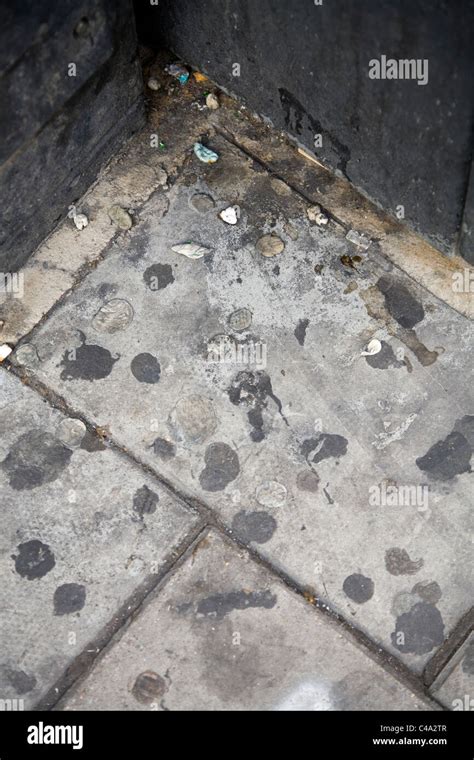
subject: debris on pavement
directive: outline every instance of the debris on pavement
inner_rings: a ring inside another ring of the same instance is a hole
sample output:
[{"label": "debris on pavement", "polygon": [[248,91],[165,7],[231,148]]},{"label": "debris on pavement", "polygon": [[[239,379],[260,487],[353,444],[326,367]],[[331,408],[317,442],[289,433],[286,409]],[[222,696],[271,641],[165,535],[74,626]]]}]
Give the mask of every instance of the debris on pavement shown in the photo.
[{"label": "debris on pavement", "polygon": [[199,72],[193,72],[193,78],[194,78],[196,82],[201,83],[208,81],[208,77],[203,74]]},{"label": "debris on pavement", "polygon": [[362,260],[361,256],[356,256],[358,255],[352,257],[346,254],[342,256],[340,260],[343,265],[352,269],[357,270],[356,263],[360,263]]},{"label": "debris on pavement", "polygon": [[328,171],[328,169],[322,164],[310,153],[306,151],[301,148],[298,148],[298,154],[310,161],[318,166],[322,168],[326,171]]},{"label": "debris on pavement", "polygon": [[111,334],[122,330],[129,326],[133,319],[134,313],[133,308],[129,302],[123,299],[112,299],[101,307],[92,320],[92,327],[97,331]]},{"label": "debris on pavement", "polygon": [[236,332],[241,332],[245,330],[249,329],[252,323],[252,314],[250,310],[246,308],[242,308],[233,312],[229,317],[228,322],[231,329]]},{"label": "debris on pavement", "polygon": [[39,362],[39,357],[35,347],[32,344],[26,343],[15,349],[14,357],[17,364],[24,366],[36,366]]},{"label": "debris on pavement", "polygon": [[114,205],[108,209],[108,214],[110,218],[120,229],[125,230],[129,230],[132,228],[133,222],[131,215],[124,209],[118,205]]},{"label": "debris on pavement", "polygon": [[159,81],[155,78],[154,77],[150,77],[147,82],[147,84],[148,88],[154,91],[158,91],[160,89],[160,85]]},{"label": "debris on pavement", "polygon": [[62,420],[57,429],[57,438],[69,448],[76,448],[80,446],[87,431],[85,424],[81,420],[74,418],[67,418]]},{"label": "debris on pavement", "polygon": [[226,223],[230,225],[235,225],[239,222],[241,212],[238,205],[228,207],[219,213],[219,217]]},{"label": "debris on pavement", "polygon": [[0,362],[2,362],[11,354],[13,349],[7,344],[3,344],[1,345],[0,346]]},{"label": "debris on pavement", "polygon": [[268,508],[277,508],[282,506],[285,504],[287,497],[287,490],[284,485],[276,481],[268,481],[257,487],[255,499],[261,505]]},{"label": "debris on pavement", "polygon": [[194,144],[194,152],[197,157],[204,163],[214,163],[218,161],[219,155],[210,149],[205,146],[201,143],[198,142]]},{"label": "debris on pavement", "polygon": [[182,84],[186,84],[189,78],[189,71],[184,67],[178,64],[171,64],[165,67],[165,72],[171,76],[177,79]]},{"label": "debris on pavement", "polygon": [[373,356],[381,352],[382,348],[382,345],[380,341],[376,339],[374,339],[369,342],[364,351],[360,352],[362,356]]},{"label": "debris on pavement", "polygon": [[285,247],[285,243],[276,235],[272,233],[261,237],[256,244],[257,251],[264,257],[272,257],[281,253]]},{"label": "debris on pavement", "polygon": [[219,107],[219,101],[216,95],[212,93],[209,93],[206,98],[206,103],[207,107],[211,110],[217,110]]},{"label": "debris on pavement", "polygon": [[307,208],[307,215],[309,220],[316,223],[318,218],[321,214],[321,209],[319,205],[314,205]]},{"label": "debris on pavement", "polygon": [[74,213],[72,218],[75,225],[78,230],[81,230],[88,226],[89,221],[86,215],[82,213],[78,214]]},{"label": "debris on pavement", "polygon": [[367,250],[369,247],[372,241],[363,234],[358,233],[356,230],[352,229],[347,233],[346,238],[347,240],[363,250]]},{"label": "debris on pavement", "polygon": [[320,213],[316,216],[315,221],[318,226],[325,226],[329,223],[329,219],[325,214],[321,213]]},{"label": "debris on pavement", "polygon": [[173,251],[194,260],[200,259],[204,257],[208,252],[209,254],[209,249],[199,244],[193,243],[186,243],[178,245],[172,247]]}]

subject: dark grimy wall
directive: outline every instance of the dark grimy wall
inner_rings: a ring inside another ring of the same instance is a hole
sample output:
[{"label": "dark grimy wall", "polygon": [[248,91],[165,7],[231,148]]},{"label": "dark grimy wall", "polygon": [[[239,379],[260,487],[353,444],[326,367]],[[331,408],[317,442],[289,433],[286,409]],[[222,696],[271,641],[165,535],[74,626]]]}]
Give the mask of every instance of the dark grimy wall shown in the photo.
[{"label": "dark grimy wall", "polygon": [[[128,0],[3,0],[0,19],[0,272],[16,271],[57,223],[67,215],[69,205],[75,203],[95,179],[101,167],[128,136],[142,125],[144,120],[141,72],[137,57],[133,8]],[[71,62],[76,65],[76,76],[69,76]]]},{"label": "dark grimy wall", "polygon": [[[165,45],[242,100],[254,111],[269,117],[277,128],[287,130],[331,168],[336,170],[394,216],[404,207],[406,223],[448,255],[459,250],[459,239],[472,153],[473,115],[473,53],[474,4],[473,0],[325,0],[318,6],[311,0],[161,0],[155,7],[147,0],[135,0],[140,36],[151,45]],[[412,80],[369,79],[369,61],[384,55],[391,59],[428,59],[428,83],[423,86]],[[472,258],[472,244],[470,236],[461,247],[464,257]],[[322,134],[322,147],[314,147],[314,135]],[[236,76],[235,64],[240,64],[240,76]],[[464,230],[468,228],[469,215],[465,217]]]}]

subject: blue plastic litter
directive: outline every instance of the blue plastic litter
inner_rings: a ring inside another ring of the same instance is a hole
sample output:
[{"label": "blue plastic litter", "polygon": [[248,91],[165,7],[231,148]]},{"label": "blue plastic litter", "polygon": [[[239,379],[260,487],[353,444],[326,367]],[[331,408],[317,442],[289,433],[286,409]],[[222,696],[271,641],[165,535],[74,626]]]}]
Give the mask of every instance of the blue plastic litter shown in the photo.
[{"label": "blue plastic litter", "polygon": [[182,66],[178,64],[170,64],[164,69],[168,74],[179,80],[180,84],[186,84],[189,78],[189,72]]},{"label": "blue plastic litter", "polygon": [[194,153],[202,162],[207,163],[215,163],[219,159],[219,155],[210,149],[198,142],[194,144]]}]

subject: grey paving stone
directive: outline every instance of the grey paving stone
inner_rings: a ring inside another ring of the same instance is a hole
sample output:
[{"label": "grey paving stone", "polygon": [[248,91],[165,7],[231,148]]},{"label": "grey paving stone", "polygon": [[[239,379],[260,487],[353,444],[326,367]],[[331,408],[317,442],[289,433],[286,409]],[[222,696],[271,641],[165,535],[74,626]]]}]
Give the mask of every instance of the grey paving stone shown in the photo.
[{"label": "grey paving stone", "polygon": [[246,554],[210,532],[197,546],[186,563],[161,590],[100,660],[86,679],[60,703],[59,710],[121,710],[430,710],[430,704],[417,696],[384,671],[322,615],[248,558]]},{"label": "grey paving stone", "polygon": [[474,711],[474,634],[471,634],[437,679],[432,689],[433,695],[449,709],[456,711]]},{"label": "grey paving stone", "polygon": [[89,434],[69,447],[64,444],[64,416],[3,369],[0,373],[0,487],[2,495],[2,522],[0,559],[2,626],[1,638],[0,695],[1,700],[23,700],[24,709],[34,706],[63,675],[75,658],[112,623],[121,606],[138,598],[140,587],[153,579],[196,523],[196,516],[149,477]]},{"label": "grey paving stone", "polygon": [[[219,137],[209,143],[221,156],[216,165],[204,166],[191,154],[185,170],[169,193],[170,207],[164,219],[156,212],[153,198],[142,211],[140,223],[31,338],[41,360],[33,372],[97,424],[108,427],[117,440],[170,481],[218,511],[236,533],[300,583],[315,589],[320,597],[419,673],[471,604],[471,513],[472,393],[465,379],[469,376],[473,343],[470,323],[406,277],[379,254],[376,241],[362,254],[345,239],[346,231],[332,222],[323,229],[310,222],[301,196],[282,192],[268,174]],[[132,323],[121,332],[103,333],[93,328],[94,317],[107,300],[126,299],[135,311]],[[285,242],[284,252],[267,259],[255,247],[264,234],[275,234]],[[196,242],[212,251],[197,261],[172,252],[173,245]],[[228,320],[237,309],[249,309],[253,320],[248,330],[232,333]],[[243,216],[234,228],[222,223],[217,212],[231,204],[239,204]],[[207,214],[197,213],[190,202],[196,192],[212,196],[217,206]],[[365,346],[375,338],[383,349],[375,356],[361,356]]]}]

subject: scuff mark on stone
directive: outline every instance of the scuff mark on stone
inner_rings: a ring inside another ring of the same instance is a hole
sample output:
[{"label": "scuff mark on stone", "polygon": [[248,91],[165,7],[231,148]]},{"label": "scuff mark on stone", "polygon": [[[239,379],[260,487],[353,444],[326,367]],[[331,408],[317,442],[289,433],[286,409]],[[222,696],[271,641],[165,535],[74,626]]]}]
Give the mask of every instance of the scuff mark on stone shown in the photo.
[{"label": "scuff mark on stone", "polygon": [[415,420],[418,415],[413,413],[397,428],[390,432],[383,432],[375,435],[377,440],[372,442],[372,444],[376,449],[381,450],[385,449],[388,446],[397,441],[402,439],[404,435]]},{"label": "scuff mark on stone", "polygon": [[432,446],[424,456],[416,459],[416,463],[419,469],[427,473],[429,478],[442,481],[451,480],[457,475],[471,472],[470,462],[472,453],[472,449],[465,437],[460,432],[454,431],[447,436],[444,440],[439,441]]},{"label": "scuff mark on stone", "polygon": [[365,358],[368,365],[375,369],[385,370],[391,368],[401,368],[405,366],[404,362],[398,360],[395,355],[391,346],[386,341],[381,341],[381,351],[377,354],[366,356]]},{"label": "scuff mark on stone", "polygon": [[320,479],[318,475],[313,471],[305,470],[298,473],[296,483],[298,489],[304,491],[311,493],[316,493],[319,488]]},{"label": "scuff mark on stone", "polygon": [[37,683],[36,677],[21,670],[14,670],[8,669],[6,672],[6,677],[11,685],[20,696],[30,692],[36,687]]},{"label": "scuff mark on stone", "polygon": [[111,374],[114,364],[118,361],[119,357],[114,358],[108,350],[98,345],[85,343],[86,337],[83,332],[78,331],[82,344],[77,348],[66,350],[61,361],[63,368],[60,376],[62,380],[83,380],[92,381],[106,378]]},{"label": "scuff mark on stone", "polygon": [[395,630],[391,635],[392,645],[402,653],[420,655],[428,654],[436,647],[441,645],[444,640],[444,623],[440,612],[434,605],[423,602],[414,605],[410,611],[399,616],[396,622]]},{"label": "scuff mark on stone", "polygon": [[371,579],[360,574],[354,574],[347,577],[343,584],[343,591],[351,600],[358,604],[364,604],[372,598],[374,593],[374,583]]},{"label": "scuff mark on stone", "polygon": [[133,499],[133,509],[138,515],[141,521],[144,517],[146,514],[152,514],[156,512],[157,505],[159,501],[159,496],[145,485],[137,490]]},{"label": "scuff mark on stone", "polygon": [[331,458],[338,459],[347,453],[348,441],[342,436],[335,434],[320,433],[317,437],[305,440],[301,446],[300,451],[307,461],[316,464],[326,459]]},{"label": "scuff mark on stone", "polygon": [[205,461],[206,467],[201,473],[199,479],[202,489],[208,492],[217,492],[222,491],[226,488],[228,484],[236,479],[240,472],[240,466],[237,454],[231,447],[224,443],[214,443],[207,447],[205,455]]},{"label": "scuff mark on stone", "polygon": [[163,697],[167,689],[167,687],[165,679],[153,671],[145,671],[137,677],[131,690],[133,696],[140,704],[150,704]]},{"label": "scuff mark on stone", "polygon": [[294,334],[300,346],[304,346],[305,341],[306,337],[306,332],[309,325],[309,319],[300,319],[295,329]]},{"label": "scuff mark on stone", "polygon": [[377,283],[377,287],[384,296],[387,310],[391,315],[403,328],[410,329],[423,320],[425,315],[423,307],[403,284],[390,276],[387,275],[380,278]]},{"label": "scuff mark on stone", "polygon": [[251,437],[254,442],[261,442],[265,438],[263,414],[263,410],[268,408],[268,399],[271,399],[275,404],[281,417],[288,426],[288,423],[282,411],[282,404],[273,391],[272,384],[269,376],[263,371],[252,372],[248,371],[242,371],[236,376],[228,393],[230,401],[237,406],[242,404],[251,408],[247,414],[249,422],[253,429],[251,433]]},{"label": "scuff mark on stone", "polygon": [[143,276],[145,282],[149,289],[155,292],[164,289],[173,283],[175,280],[172,267],[168,264],[159,264],[154,264],[147,268]]},{"label": "scuff mark on stone", "polygon": [[424,581],[416,584],[413,588],[411,593],[418,596],[421,600],[429,603],[435,605],[439,602],[442,597],[442,592],[439,584],[435,581]]},{"label": "scuff mark on stone", "polygon": [[54,606],[54,615],[61,616],[71,614],[79,611],[84,607],[86,598],[86,589],[84,585],[73,583],[68,583],[58,587],[55,592],[53,600]]},{"label": "scuff mark on stone", "polygon": [[251,608],[258,608],[271,609],[276,605],[277,597],[268,590],[255,592],[237,591],[213,595],[202,600],[198,603],[197,610],[197,614],[215,619],[220,620],[235,610],[245,610]]},{"label": "scuff mark on stone", "polygon": [[144,384],[156,384],[159,382],[161,375],[161,367],[156,357],[148,353],[142,353],[134,357],[130,366],[132,373],[137,381]]},{"label": "scuff mark on stone", "polygon": [[42,430],[32,430],[23,434],[12,446],[10,451],[0,466],[3,471],[7,474],[10,486],[16,490],[31,490],[44,484],[55,481],[68,465],[72,456],[72,451],[51,434]]},{"label": "scuff mark on stone", "polygon": [[162,460],[167,461],[175,457],[176,453],[176,448],[174,444],[170,441],[163,438],[156,438],[152,446],[155,454]]},{"label": "scuff mark on stone", "polygon": [[18,545],[18,555],[11,555],[15,562],[15,570],[20,576],[29,580],[39,579],[43,577],[55,567],[55,557],[49,546],[38,540],[32,540]]},{"label": "scuff mark on stone", "polygon": [[272,516],[263,511],[259,512],[252,512],[242,511],[234,516],[232,523],[232,530],[236,532],[242,540],[248,543],[254,542],[260,544],[264,544],[270,541],[274,534],[277,528],[277,522]]},{"label": "scuff mark on stone", "polygon": [[395,547],[386,551],[385,556],[385,565],[388,572],[393,576],[408,575],[416,574],[423,566],[425,560],[421,559],[415,561],[411,560],[407,550]]}]

